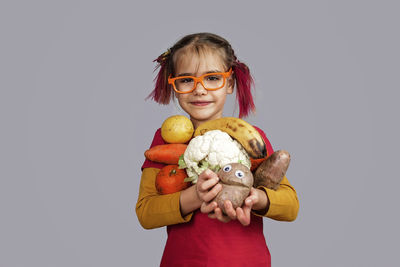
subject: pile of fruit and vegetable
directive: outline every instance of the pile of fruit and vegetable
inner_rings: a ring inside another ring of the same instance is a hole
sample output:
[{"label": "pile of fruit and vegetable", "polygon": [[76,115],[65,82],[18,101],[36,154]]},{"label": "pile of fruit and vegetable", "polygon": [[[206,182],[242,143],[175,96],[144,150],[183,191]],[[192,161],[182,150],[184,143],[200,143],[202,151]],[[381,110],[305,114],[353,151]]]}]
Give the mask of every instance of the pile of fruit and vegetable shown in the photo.
[{"label": "pile of fruit and vegetable", "polygon": [[155,184],[159,194],[171,194],[182,190],[197,182],[198,177],[204,170],[209,169],[217,173],[223,188],[215,199],[221,209],[224,209],[223,201],[230,200],[235,208],[241,206],[245,198],[249,195],[251,187],[265,186],[276,191],[288,168],[290,161],[290,154],[284,150],[275,151],[272,155],[267,155],[266,146],[260,133],[251,125],[242,119],[231,117],[225,117],[202,123],[195,131],[192,123],[186,116],[176,115],[166,119],[161,127],[161,135],[166,144],[155,146],[145,151],[145,157],[152,161],[166,164],[157,175]]}]

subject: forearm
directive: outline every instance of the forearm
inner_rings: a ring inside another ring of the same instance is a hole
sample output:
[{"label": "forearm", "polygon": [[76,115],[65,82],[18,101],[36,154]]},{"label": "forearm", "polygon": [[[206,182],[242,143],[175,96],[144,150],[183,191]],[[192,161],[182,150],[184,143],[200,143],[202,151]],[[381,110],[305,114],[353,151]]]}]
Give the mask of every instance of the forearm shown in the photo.
[{"label": "forearm", "polygon": [[253,212],[257,215],[265,216],[275,220],[284,221],[294,221],[297,216],[299,207],[299,203],[295,189],[291,186],[285,175],[277,191],[264,187],[259,187],[259,189],[263,190],[268,200],[265,210],[261,211]]},{"label": "forearm", "polygon": [[180,204],[181,192],[164,195],[159,195],[155,187],[155,178],[160,169],[153,168],[145,168],[143,171],[139,191],[139,195],[136,207],[136,213],[139,221],[145,229],[150,229],[190,221],[192,213],[186,212],[186,216],[182,216]]},{"label": "forearm", "polygon": [[192,185],[192,186],[182,191],[181,190],[180,199],[180,206],[181,216],[185,216],[197,209],[199,209],[202,203],[197,194],[196,189],[196,185]]},{"label": "forearm", "polygon": [[255,191],[257,195],[258,200],[252,207],[252,211],[257,214],[262,216],[267,213],[267,212],[269,208],[269,201],[268,197],[266,193],[263,189],[256,188]]}]

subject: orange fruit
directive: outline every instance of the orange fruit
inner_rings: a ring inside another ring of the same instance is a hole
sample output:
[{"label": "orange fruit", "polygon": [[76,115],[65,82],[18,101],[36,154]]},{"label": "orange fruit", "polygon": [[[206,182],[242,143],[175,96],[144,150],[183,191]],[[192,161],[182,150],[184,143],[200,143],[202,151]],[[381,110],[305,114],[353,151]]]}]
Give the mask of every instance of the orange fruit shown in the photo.
[{"label": "orange fruit", "polygon": [[190,182],[184,182],[184,180],[187,176],[185,169],[179,169],[178,165],[167,165],[162,168],[158,174],[157,174],[155,183],[157,191],[161,194],[169,194],[173,193],[178,192],[190,186]]}]

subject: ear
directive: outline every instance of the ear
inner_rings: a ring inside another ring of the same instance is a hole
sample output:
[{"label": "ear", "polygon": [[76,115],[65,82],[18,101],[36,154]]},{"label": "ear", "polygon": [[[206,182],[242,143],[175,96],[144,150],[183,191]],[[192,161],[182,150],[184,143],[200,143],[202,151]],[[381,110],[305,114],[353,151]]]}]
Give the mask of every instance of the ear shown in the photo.
[{"label": "ear", "polygon": [[232,94],[234,89],[235,80],[233,78],[233,72],[232,74],[229,78],[228,76],[227,83],[227,94]]}]

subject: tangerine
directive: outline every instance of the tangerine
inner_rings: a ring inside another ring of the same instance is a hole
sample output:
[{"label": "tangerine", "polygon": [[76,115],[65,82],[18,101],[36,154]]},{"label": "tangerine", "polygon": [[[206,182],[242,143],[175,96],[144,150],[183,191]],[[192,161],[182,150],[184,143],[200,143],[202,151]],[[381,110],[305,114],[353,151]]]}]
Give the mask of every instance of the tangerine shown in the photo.
[{"label": "tangerine", "polygon": [[190,182],[184,182],[184,180],[187,176],[185,169],[179,169],[179,165],[165,165],[156,176],[155,186],[159,194],[169,194],[173,193],[178,192],[187,188],[190,186]]}]

